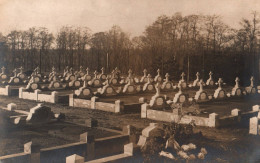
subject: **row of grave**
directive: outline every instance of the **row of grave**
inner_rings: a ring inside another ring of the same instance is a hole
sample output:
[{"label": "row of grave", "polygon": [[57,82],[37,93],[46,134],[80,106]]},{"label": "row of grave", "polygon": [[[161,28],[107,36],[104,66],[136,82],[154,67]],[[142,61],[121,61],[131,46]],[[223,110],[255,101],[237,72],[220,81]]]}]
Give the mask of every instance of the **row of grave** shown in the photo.
[{"label": "row of grave", "polygon": [[[21,84],[28,83],[26,88],[33,90],[38,89],[65,88],[70,87],[77,88],[81,86],[86,86],[98,88],[105,86],[109,84],[117,86],[119,85],[132,84],[143,84],[157,82],[163,82],[162,89],[170,89],[175,88],[173,84],[169,79],[169,74],[167,73],[164,80],[160,74],[160,70],[158,68],[158,74],[153,79],[149,73],[148,75],[146,70],[144,70],[144,75],[140,78],[133,76],[133,73],[130,69],[127,77],[124,77],[117,68],[109,74],[105,74],[103,69],[100,70],[102,71],[99,75],[96,70],[93,75],[90,75],[88,68],[85,74],[82,70],[74,72],[72,69],[68,70],[68,68],[65,69],[63,74],[59,75],[55,70],[55,68],[52,69],[52,72],[45,76],[39,72],[39,68],[36,68],[26,81],[26,76],[23,72],[23,67],[20,68],[21,72],[17,73],[16,69],[14,70],[14,74],[9,80],[5,72],[4,66],[2,69],[2,73],[0,73],[0,81],[2,81],[2,84]],[[181,75],[181,79],[179,83],[183,88],[187,88],[187,84],[184,79],[185,74],[183,72]],[[214,81],[212,75],[214,74],[210,71],[209,76],[210,76],[205,85],[214,85]],[[192,84],[189,85],[189,87],[199,86],[200,77],[199,79],[199,73],[196,74],[197,77]],[[39,84],[42,83],[46,83],[50,84],[47,87]],[[151,86],[143,86],[143,90],[147,88],[149,90]],[[129,92],[133,92],[133,87],[129,88]],[[142,90],[138,87],[137,87],[137,92]],[[86,83],[83,82],[86,81]]]}]

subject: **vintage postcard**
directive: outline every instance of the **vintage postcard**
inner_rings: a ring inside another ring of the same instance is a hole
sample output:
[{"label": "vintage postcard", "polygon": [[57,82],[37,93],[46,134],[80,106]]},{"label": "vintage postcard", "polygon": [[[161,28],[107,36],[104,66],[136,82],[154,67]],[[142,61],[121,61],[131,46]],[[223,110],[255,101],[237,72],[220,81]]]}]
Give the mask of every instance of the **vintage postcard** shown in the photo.
[{"label": "vintage postcard", "polygon": [[180,162],[255,163],[260,162],[260,30],[260,0],[254,0],[54,0],[0,0],[0,163],[99,163],[103,162],[156,163]]}]

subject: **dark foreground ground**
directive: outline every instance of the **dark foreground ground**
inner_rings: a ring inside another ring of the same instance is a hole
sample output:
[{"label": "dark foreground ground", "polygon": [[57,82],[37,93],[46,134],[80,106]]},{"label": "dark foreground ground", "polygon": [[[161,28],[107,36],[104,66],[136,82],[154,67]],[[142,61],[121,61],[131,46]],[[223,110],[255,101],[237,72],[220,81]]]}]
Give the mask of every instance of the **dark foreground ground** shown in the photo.
[{"label": "dark foreground ground", "polygon": [[[194,131],[200,134],[195,134],[195,136],[185,139],[180,144],[192,143],[196,144],[198,149],[205,147],[208,152],[204,161],[202,162],[260,162],[260,136],[253,136],[248,134],[249,129],[247,128],[231,127],[218,129],[202,127],[196,127]],[[121,130],[123,126],[130,124],[140,130],[148,126],[151,121],[146,119],[141,119],[139,114],[117,114],[81,108],[75,108],[54,104],[46,104],[46,105],[52,108],[55,113],[64,113],[66,117],[66,120],[75,123],[79,123],[83,124],[86,118],[92,118],[97,119],[100,127],[116,129]],[[53,138],[43,134],[39,135],[35,134],[33,129],[24,130],[20,133],[18,128],[13,135],[16,135],[9,138],[8,141],[4,141],[5,135],[2,130],[0,136],[0,153],[3,154],[6,148],[15,149],[24,148],[21,146],[24,140],[23,139],[23,135],[32,135],[33,139],[37,141],[38,137],[48,138],[50,140],[50,144],[42,142],[46,147],[69,143],[75,141],[73,134],[70,139],[60,138]],[[0,105],[4,106],[12,102],[17,104],[19,109],[29,111],[30,108],[36,105],[36,102],[17,98],[0,96]],[[209,105],[205,108],[211,108],[215,106],[214,109],[223,110],[234,107],[243,108],[247,105],[250,106],[247,100],[235,100],[231,102],[224,102],[221,106],[220,102],[216,103],[213,105]],[[104,134],[106,135],[110,135],[110,133],[102,133],[99,131],[92,131],[97,133],[97,137]],[[260,98],[258,99],[253,99],[250,104],[260,103]],[[88,129],[77,129],[76,133],[88,131]],[[65,127],[64,130],[72,131],[70,127]],[[46,128],[46,126],[42,126],[41,129],[43,132]]]}]

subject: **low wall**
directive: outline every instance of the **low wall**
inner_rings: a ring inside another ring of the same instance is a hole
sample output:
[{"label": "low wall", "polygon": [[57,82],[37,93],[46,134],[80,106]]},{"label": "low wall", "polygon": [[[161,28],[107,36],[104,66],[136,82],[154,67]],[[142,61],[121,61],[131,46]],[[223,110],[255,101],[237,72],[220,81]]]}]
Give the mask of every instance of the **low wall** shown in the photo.
[{"label": "low wall", "polygon": [[58,101],[59,97],[58,92],[54,91],[49,95],[50,94],[41,94],[41,91],[40,90],[36,90],[33,92],[29,92],[25,91],[25,88],[21,88],[23,87],[19,88],[19,98],[25,99],[38,101],[41,102],[58,103]]},{"label": "low wall", "polygon": [[233,125],[241,125],[241,124],[245,125],[244,123],[250,119],[250,118],[256,116],[259,111],[259,107],[260,106],[256,105],[252,107],[252,111],[242,113],[242,115],[240,109],[234,109],[231,111],[231,115],[226,116],[220,118],[218,114],[214,113],[209,114],[209,117],[189,116],[188,115],[182,116],[169,112],[154,110],[150,109],[148,104],[144,103],[146,104],[142,104],[141,117],[142,118],[146,118],[159,121],[170,122],[177,122],[183,124],[188,124],[193,121],[197,126],[216,127],[223,127]]},{"label": "low wall", "polygon": [[121,135],[108,137],[104,138],[94,139],[93,136],[89,136],[85,133],[80,135],[80,142],[73,143],[49,148],[39,149],[39,150],[31,145],[29,152],[14,154],[0,157],[0,162],[6,163],[13,162],[26,162],[24,163],[33,162],[48,162],[62,163],[66,162],[66,157],[75,154],[79,155],[85,158],[85,160],[91,160],[100,158],[106,156],[110,156],[115,154],[119,154],[124,152],[124,145],[129,143],[129,135]]},{"label": "low wall", "polygon": [[124,150],[124,146],[121,145],[128,144],[129,142],[129,135],[120,135],[118,136],[114,136],[105,138],[95,139],[95,157],[98,158],[104,157],[110,155],[118,154],[123,152]]},{"label": "low wall", "polygon": [[10,88],[9,84],[8,86],[4,87],[5,88],[0,88],[0,95],[9,96],[11,91]]},{"label": "low wall", "polygon": [[73,94],[70,94],[69,99],[69,106],[75,107],[79,107],[91,109],[95,109],[104,111],[116,113],[120,113],[124,112],[124,103],[119,100],[117,100],[113,103],[100,102],[96,101],[98,99],[95,96],[91,98],[91,100],[75,98],[74,99]]}]

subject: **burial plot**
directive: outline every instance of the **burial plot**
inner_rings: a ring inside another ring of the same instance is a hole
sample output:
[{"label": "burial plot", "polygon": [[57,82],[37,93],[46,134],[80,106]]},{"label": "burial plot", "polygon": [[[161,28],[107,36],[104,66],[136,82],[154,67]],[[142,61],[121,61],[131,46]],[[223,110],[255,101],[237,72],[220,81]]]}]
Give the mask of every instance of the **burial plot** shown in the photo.
[{"label": "burial plot", "polygon": [[84,81],[90,81],[92,78],[90,74],[89,73],[89,68],[86,69],[86,73],[81,79]]},{"label": "burial plot", "polygon": [[97,76],[97,71],[95,71],[94,74],[94,78],[88,82],[88,86],[89,85],[92,87],[98,88],[102,86],[102,82],[101,81]]},{"label": "burial plot", "polygon": [[25,80],[26,78],[26,76],[23,71],[24,68],[22,67],[18,68],[20,69],[20,71],[17,75],[17,78],[18,76],[21,80]]},{"label": "burial plot", "polygon": [[214,74],[210,71],[209,75],[209,79],[207,80],[206,85],[210,86],[214,86],[214,81],[212,75]]},{"label": "burial plot", "polygon": [[155,87],[156,91],[156,94],[153,96],[152,97],[149,104],[150,105],[150,109],[157,110],[165,110],[170,109],[170,107],[166,102],[166,100],[164,96],[162,96],[160,92],[161,86],[158,82]]},{"label": "burial plot", "polygon": [[111,77],[109,81],[112,85],[119,85],[120,83],[121,78],[120,77],[119,72],[115,70],[113,70],[111,74]]},{"label": "burial plot", "polygon": [[193,87],[200,86],[200,82],[199,84],[200,81],[199,77],[200,75],[198,71],[196,74],[196,78],[193,83],[192,85]]},{"label": "burial plot", "polygon": [[169,75],[167,72],[165,76],[165,81],[163,82],[162,87],[161,87],[163,91],[169,91],[173,89],[173,85],[172,82],[169,81]]},{"label": "burial plot", "polygon": [[8,83],[9,84],[21,84],[22,82],[22,81],[17,75],[17,69],[14,69],[13,74],[14,72],[14,76],[10,78],[10,79]]},{"label": "burial plot", "polygon": [[238,77],[236,77],[235,82],[236,83],[233,89],[232,90],[231,94],[233,95],[231,96],[242,96],[243,94],[242,95],[243,91],[241,87],[240,88],[239,81],[240,81]]},{"label": "burial plot", "polygon": [[146,78],[147,78],[147,82],[144,84],[143,88],[143,92],[154,92],[155,90],[155,88],[152,82],[152,78],[150,74],[148,74]]},{"label": "burial plot", "polygon": [[103,87],[98,89],[97,95],[104,96],[114,96],[118,94],[114,88],[114,87],[111,86],[109,81],[108,76],[104,86]]},{"label": "burial plot", "polygon": [[31,90],[41,89],[40,84],[39,86],[38,82],[35,82],[40,80],[37,80],[38,78],[35,80],[35,76],[32,76],[29,81],[26,87],[26,90],[30,91]]},{"label": "burial plot", "polygon": [[257,90],[254,84],[254,78],[253,75],[250,79],[250,86],[246,87],[246,92],[249,94],[253,94],[257,93]]},{"label": "burial plot", "polygon": [[213,97],[216,99],[222,99],[226,97],[226,94],[223,88],[222,87],[223,82],[222,78],[219,78],[218,83],[219,86],[218,87],[215,91]]},{"label": "burial plot", "polygon": [[6,68],[4,67],[2,67],[1,70],[2,72],[0,74],[0,81],[2,81],[3,82],[8,80],[7,77],[6,73],[5,72]]},{"label": "burial plot", "polygon": [[156,83],[161,82],[162,82],[162,78],[160,74],[160,69],[157,70],[157,74],[154,79],[154,80]]},{"label": "burial plot", "polygon": [[187,84],[184,78],[185,74],[183,71],[181,75],[181,80],[179,81],[178,86],[179,86],[185,89],[186,87],[187,89]]},{"label": "burial plot", "polygon": [[182,87],[180,83],[178,86],[179,90],[178,93],[176,93],[173,99],[173,102],[176,103],[183,103],[187,101],[188,101],[188,99],[187,95],[182,92]]},{"label": "burial plot", "polygon": [[105,74],[105,70],[103,66],[101,69],[101,74],[98,75],[98,77],[101,81],[105,81],[107,79],[107,75]]},{"label": "burial plot", "polygon": [[79,76],[77,75],[79,74],[75,75],[75,79],[71,81],[70,81],[68,86],[72,88],[79,88],[81,85],[81,81],[79,80],[78,79]]},{"label": "burial plot", "polygon": [[140,82],[141,83],[147,83],[148,81],[147,70],[145,69],[144,68],[143,73],[144,75],[141,77]]},{"label": "burial plot", "polygon": [[76,75],[81,78],[82,77],[85,75],[84,71],[83,66],[80,66],[80,67],[79,71],[74,73]]},{"label": "burial plot", "polygon": [[87,81],[84,81],[84,83],[82,87],[77,90],[75,90],[75,95],[79,97],[80,98],[89,99],[93,96],[93,92],[91,88],[89,86],[88,88]]},{"label": "burial plot", "polygon": [[65,78],[65,81],[72,81],[76,79],[76,77],[73,73],[73,68],[71,67],[69,71],[69,72]]},{"label": "burial plot", "polygon": [[197,91],[195,97],[193,98],[197,101],[204,101],[208,100],[208,96],[206,92],[203,90],[203,85],[204,83],[201,79],[199,83],[200,87],[199,91]]},{"label": "burial plot", "polygon": [[124,86],[122,93],[125,94],[133,94],[137,93],[141,91],[141,86],[139,85],[135,85],[135,81],[132,75],[132,71],[131,68],[128,72],[129,74],[127,78],[126,79],[127,84]]}]

